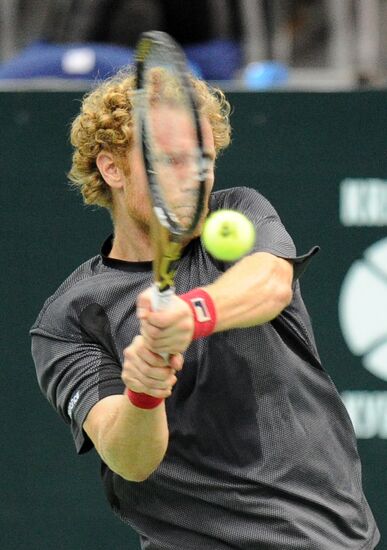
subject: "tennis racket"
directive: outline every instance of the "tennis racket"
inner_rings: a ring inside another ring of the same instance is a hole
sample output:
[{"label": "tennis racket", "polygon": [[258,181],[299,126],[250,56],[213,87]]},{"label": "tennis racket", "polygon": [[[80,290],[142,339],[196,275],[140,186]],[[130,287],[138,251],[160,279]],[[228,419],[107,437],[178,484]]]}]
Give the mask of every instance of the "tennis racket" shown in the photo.
[{"label": "tennis racket", "polygon": [[134,103],[134,111],[153,210],[153,218],[151,226],[152,243],[154,247],[154,257],[153,266],[154,278],[152,307],[156,310],[167,308],[175,291],[174,278],[183,245],[195,230],[203,214],[206,192],[205,188],[207,159],[203,151],[203,142],[200,116],[194,89],[191,82],[184,53],[175,41],[167,33],[156,31],[142,33],[136,48],[135,60],[136,66],[136,91]]}]

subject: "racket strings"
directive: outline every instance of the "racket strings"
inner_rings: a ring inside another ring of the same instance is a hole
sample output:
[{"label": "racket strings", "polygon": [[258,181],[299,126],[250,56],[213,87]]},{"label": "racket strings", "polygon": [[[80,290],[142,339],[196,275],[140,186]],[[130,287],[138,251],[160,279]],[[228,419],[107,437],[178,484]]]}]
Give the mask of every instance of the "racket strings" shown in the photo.
[{"label": "racket strings", "polygon": [[152,67],[147,74],[146,140],[146,145],[149,155],[152,159],[152,172],[157,179],[162,200],[175,223],[184,231],[191,227],[195,219],[200,193],[200,187],[203,176],[203,165],[201,161],[201,152],[197,142],[197,132],[196,123],[192,113],[191,98],[187,95],[184,85],[175,73],[166,68]]}]

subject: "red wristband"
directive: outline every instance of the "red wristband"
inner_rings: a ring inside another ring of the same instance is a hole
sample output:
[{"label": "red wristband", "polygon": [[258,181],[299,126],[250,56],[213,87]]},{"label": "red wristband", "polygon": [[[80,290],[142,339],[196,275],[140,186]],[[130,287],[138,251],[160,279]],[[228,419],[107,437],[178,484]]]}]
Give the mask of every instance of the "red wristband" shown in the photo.
[{"label": "red wristband", "polygon": [[129,399],[133,405],[137,407],[142,409],[146,409],[150,410],[156,407],[165,399],[159,398],[143,393],[134,392],[133,390],[127,389],[127,394]]},{"label": "red wristband", "polygon": [[213,333],[216,323],[216,312],[214,304],[208,293],[201,288],[196,288],[178,297],[183,300],[189,305],[193,314],[194,322],[194,330],[193,339],[198,339],[202,337],[208,336]]}]

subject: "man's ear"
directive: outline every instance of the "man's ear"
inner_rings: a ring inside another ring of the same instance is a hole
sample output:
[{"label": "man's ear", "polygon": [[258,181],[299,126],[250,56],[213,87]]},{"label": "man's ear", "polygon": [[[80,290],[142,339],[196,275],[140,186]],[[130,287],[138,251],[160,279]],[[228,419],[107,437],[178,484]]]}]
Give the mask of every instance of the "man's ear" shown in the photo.
[{"label": "man's ear", "polygon": [[109,152],[102,151],[97,155],[96,162],[98,168],[104,180],[110,187],[118,189],[123,187],[124,181],[124,175],[119,163],[117,161],[113,154]]}]

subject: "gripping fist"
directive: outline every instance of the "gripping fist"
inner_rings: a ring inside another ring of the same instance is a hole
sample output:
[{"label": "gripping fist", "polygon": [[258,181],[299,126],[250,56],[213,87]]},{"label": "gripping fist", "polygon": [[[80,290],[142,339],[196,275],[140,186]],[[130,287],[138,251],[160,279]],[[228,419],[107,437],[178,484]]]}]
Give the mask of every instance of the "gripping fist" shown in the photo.
[{"label": "gripping fist", "polygon": [[171,395],[173,387],[177,381],[176,372],[182,370],[183,358],[181,354],[174,354],[169,356],[167,365],[164,358],[150,350],[143,336],[140,335],[135,337],[131,344],[124,351],[124,362],[121,377],[126,387],[134,392],[145,393],[154,397],[161,398],[166,398]]},{"label": "gripping fist", "polygon": [[145,340],[149,349],[158,354],[175,354],[185,352],[192,340],[194,329],[194,319],[190,308],[187,303],[182,300],[177,296],[172,297],[170,306],[166,309],[155,311],[152,310],[151,302],[152,290],[148,289],[139,295],[137,302],[137,315],[141,324],[141,334]]}]

